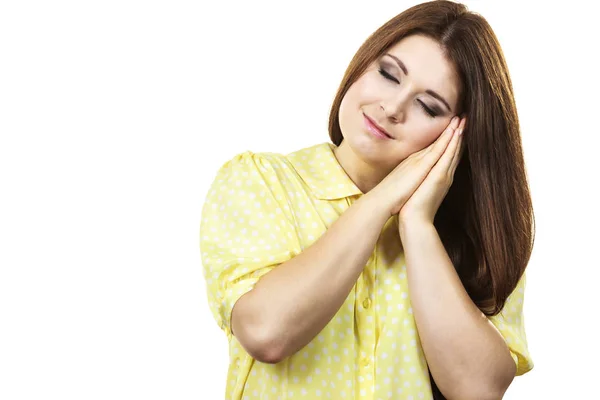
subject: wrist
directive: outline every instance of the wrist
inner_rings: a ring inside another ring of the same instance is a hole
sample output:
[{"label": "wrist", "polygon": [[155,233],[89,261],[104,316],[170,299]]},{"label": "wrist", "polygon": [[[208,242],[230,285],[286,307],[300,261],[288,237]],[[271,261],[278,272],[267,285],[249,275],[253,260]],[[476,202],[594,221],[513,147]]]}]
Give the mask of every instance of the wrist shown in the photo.
[{"label": "wrist", "polygon": [[398,225],[399,235],[403,238],[406,234],[435,229],[433,222],[422,218],[399,218]]},{"label": "wrist", "polygon": [[366,208],[368,208],[372,214],[371,215],[374,219],[380,220],[384,223],[394,215],[390,212],[391,206],[384,196],[379,196],[375,188],[362,196],[359,201],[367,204]]}]

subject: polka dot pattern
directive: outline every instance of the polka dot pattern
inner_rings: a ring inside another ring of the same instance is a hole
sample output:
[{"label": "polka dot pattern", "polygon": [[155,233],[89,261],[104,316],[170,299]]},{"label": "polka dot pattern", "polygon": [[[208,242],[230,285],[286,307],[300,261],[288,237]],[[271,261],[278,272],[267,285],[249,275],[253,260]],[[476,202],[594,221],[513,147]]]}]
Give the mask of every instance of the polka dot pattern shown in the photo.
[{"label": "polka dot pattern", "polygon": [[[209,190],[202,211],[200,227],[200,248],[210,310],[219,326],[228,336],[230,359],[226,391],[226,399],[432,399],[428,368],[421,345],[410,302],[405,261],[397,232],[397,218],[390,218],[384,227],[373,252],[352,290],[334,317],[314,339],[296,353],[277,364],[266,364],[253,360],[231,333],[231,310],[238,299],[253,288],[259,279],[278,265],[294,257],[320,237],[328,228],[362,193],[341,168],[333,152],[335,145],[325,142],[287,154],[245,152],[237,155],[221,166]],[[509,298],[502,313],[490,319],[506,340],[516,364],[519,376],[534,367],[527,348],[522,312],[525,276]]]}]

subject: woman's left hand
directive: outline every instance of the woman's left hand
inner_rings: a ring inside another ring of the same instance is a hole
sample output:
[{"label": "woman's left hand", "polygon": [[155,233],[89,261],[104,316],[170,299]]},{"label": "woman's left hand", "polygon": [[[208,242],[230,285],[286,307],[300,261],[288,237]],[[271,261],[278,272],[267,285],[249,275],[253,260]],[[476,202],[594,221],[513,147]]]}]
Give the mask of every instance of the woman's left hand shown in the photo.
[{"label": "woman's left hand", "polygon": [[462,133],[467,118],[463,118],[454,133],[452,138],[446,148],[444,153],[430,171],[426,178],[403,206],[398,215],[400,224],[417,222],[421,222],[433,224],[434,218],[453,181],[455,171],[463,152],[463,137]]}]

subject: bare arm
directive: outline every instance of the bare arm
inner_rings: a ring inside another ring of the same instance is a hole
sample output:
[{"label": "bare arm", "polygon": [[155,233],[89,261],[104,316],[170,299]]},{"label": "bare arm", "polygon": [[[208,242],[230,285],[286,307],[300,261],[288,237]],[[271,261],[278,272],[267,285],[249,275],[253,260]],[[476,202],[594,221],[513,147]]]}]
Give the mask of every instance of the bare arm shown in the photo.
[{"label": "bare arm", "polygon": [[283,263],[262,277],[251,291],[242,296],[236,303],[232,312],[232,331],[238,340],[253,357],[262,362],[276,363],[293,354],[305,346],[322,330],[338,311],[354,285],[369,258],[384,225],[390,217],[389,210],[376,203],[376,197],[367,193],[350,206],[319,239],[291,260]]},{"label": "bare arm", "polygon": [[439,388],[448,399],[501,399],[516,374],[516,365],[502,336],[492,324],[470,299],[433,225],[422,223],[404,223],[400,221],[399,230],[405,253],[410,296],[416,322],[425,355],[432,374]]},{"label": "bare arm", "polygon": [[438,139],[430,145],[406,158],[374,188],[365,194],[343,213],[327,231],[314,243],[295,257],[263,275],[251,290],[240,298],[233,307],[231,318],[232,332],[248,352],[259,361],[275,363],[296,352],[310,342],[326,325],[340,308],[362,271],[386,222],[392,215],[397,214],[407,200],[423,181],[444,152],[458,123],[456,117]]}]

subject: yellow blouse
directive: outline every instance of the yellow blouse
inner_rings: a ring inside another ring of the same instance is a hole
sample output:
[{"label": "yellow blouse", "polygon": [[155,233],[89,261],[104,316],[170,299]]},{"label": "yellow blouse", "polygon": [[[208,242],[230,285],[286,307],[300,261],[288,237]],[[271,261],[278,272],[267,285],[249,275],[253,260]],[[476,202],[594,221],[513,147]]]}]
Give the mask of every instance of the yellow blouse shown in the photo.
[{"label": "yellow blouse", "polygon": [[[200,248],[210,310],[219,326],[228,336],[230,360],[226,389],[226,399],[255,399],[268,400],[300,398],[315,399],[432,399],[428,367],[423,353],[410,302],[405,262],[401,251],[391,254],[388,249],[400,247],[396,221],[391,217],[383,229],[373,253],[341,308],[320,333],[302,349],[277,364],[260,363],[250,356],[231,333],[230,316],[235,302],[245,293],[251,290],[260,277],[298,254],[321,236],[335,220],[362,194],[339,164],[333,152],[336,145],[326,142],[287,154],[246,152],[238,154],[221,166],[208,192],[202,211],[200,226]],[[505,339],[517,366],[517,375],[522,375],[534,367],[528,350],[522,312],[525,282],[525,275],[499,315],[489,318]]]}]

